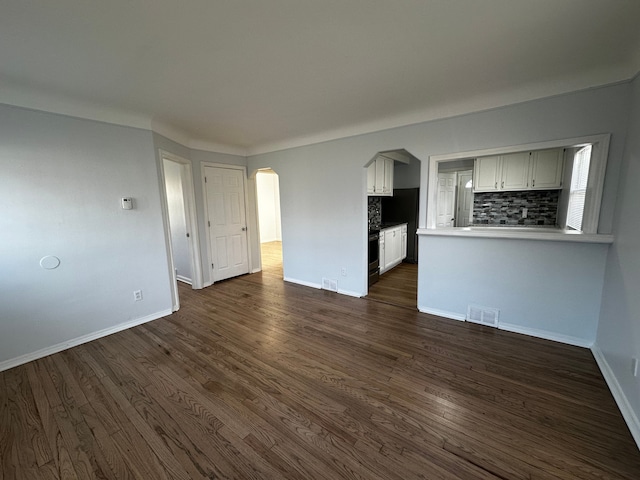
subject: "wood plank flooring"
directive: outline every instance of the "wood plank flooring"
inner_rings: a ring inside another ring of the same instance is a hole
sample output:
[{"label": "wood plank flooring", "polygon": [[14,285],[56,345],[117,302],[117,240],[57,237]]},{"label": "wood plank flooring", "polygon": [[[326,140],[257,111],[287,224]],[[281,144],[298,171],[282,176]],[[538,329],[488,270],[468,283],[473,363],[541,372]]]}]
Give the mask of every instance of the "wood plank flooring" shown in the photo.
[{"label": "wood plank flooring", "polygon": [[265,272],[232,279],[196,292],[180,284],[181,310],[170,316],[0,373],[0,479],[183,479],[206,478],[267,479],[640,479],[640,455],[589,351],[480,326],[441,319],[396,306],[354,298],[282,282],[282,274],[265,263]]},{"label": "wood plank flooring", "polygon": [[417,310],[417,288],[418,264],[401,263],[401,264],[380,276],[379,281],[371,286],[366,297],[367,299],[386,303],[394,305],[413,309]]}]

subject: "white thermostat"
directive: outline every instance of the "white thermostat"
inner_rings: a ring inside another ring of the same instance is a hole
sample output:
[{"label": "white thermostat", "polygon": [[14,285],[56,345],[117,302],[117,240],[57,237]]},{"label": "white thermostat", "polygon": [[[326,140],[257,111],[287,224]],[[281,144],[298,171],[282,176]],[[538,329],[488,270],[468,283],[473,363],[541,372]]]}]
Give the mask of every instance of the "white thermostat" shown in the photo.
[{"label": "white thermostat", "polygon": [[133,198],[129,197],[123,197],[121,200],[122,205],[122,209],[126,210],[130,210],[133,209]]}]

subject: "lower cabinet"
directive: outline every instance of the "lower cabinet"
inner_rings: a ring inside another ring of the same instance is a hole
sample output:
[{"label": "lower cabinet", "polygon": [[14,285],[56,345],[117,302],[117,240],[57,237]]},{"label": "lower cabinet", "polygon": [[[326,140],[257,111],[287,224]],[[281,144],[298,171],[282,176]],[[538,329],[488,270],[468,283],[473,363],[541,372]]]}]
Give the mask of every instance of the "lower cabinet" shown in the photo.
[{"label": "lower cabinet", "polygon": [[402,224],[397,226],[381,230],[380,233],[380,253],[379,257],[380,263],[380,275],[400,264],[407,255],[407,224]]}]

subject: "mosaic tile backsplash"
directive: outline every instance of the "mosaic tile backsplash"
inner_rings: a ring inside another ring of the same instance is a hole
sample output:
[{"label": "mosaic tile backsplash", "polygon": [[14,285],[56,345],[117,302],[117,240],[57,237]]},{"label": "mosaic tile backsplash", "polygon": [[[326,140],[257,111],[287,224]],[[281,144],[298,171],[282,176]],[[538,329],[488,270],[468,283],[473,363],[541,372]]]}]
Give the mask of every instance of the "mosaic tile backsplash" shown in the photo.
[{"label": "mosaic tile backsplash", "polygon": [[381,215],[382,201],[381,197],[375,196],[368,196],[368,217],[369,229],[376,228],[380,229],[381,221]]},{"label": "mosaic tile backsplash", "polygon": [[[473,225],[510,226],[556,226],[558,205],[560,190],[537,190],[535,191],[488,192],[474,193],[473,220]],[[522,218],[522,208],[528,208],[527,218]]]}]

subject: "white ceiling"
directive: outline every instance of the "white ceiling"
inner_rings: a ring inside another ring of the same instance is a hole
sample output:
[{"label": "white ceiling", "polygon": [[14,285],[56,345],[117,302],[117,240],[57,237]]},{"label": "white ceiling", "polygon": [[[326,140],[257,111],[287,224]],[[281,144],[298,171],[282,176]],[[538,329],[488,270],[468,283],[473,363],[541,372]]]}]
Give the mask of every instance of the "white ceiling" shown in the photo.
[{"label": "white ceiling", "polygon": [[640,0],[135,0],[0,0],[0,102],[154,129],[192,147],[237,153],[256,153],[498,106],[632,78],[640,67]]}]

